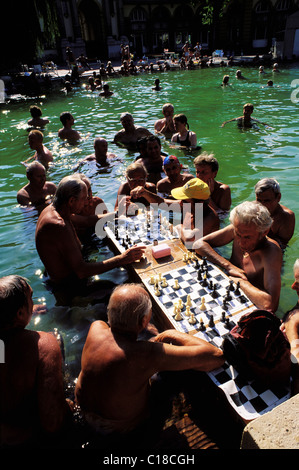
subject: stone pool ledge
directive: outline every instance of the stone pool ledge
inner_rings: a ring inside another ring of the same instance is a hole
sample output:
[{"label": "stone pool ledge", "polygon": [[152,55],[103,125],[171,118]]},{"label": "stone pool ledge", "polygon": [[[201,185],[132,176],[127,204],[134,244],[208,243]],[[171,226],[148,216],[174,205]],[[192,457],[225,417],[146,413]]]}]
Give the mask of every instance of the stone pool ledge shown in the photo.
[{"label": "stone pool ledge", "polygon": [[299,394],[296,395],[264,415],[247,424],[243,431],[241,443],[241,449],[299,449]]}]

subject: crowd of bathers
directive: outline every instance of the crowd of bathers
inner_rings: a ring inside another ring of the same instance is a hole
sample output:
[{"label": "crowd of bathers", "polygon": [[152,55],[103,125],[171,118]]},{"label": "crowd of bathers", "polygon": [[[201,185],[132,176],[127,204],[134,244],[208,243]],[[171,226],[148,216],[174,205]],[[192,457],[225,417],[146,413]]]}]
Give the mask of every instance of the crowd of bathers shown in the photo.
[{"label": "crowd of bathers", "polygon": [[[225,360],[223,351],[198,338],[172,330],[159,333],[151,323],[152,304],[149,295],[141,285],[126,283],[117,287],[113,282],[100,282],[97,277],[113,269],[130,265],[144,257],[145,247],[139,245],[128,248],[124,252],[100,261],[89,262],[82,255],[82,244],[109,220],[114,220],[132,213],[142,205],[147,211],[162,204],[181,215],[176,228],[182,243],[188,249],[218,265],[242,290],[259,310],[276,313],[279,305],[281,285],[281,273],[284,251],[294,233],[295,214],[282,204],[279,182],[274,178],[264,178],[255,184],[256,201],[244,201],[231,210],[232,198],[230,187],[217,179],[219,164],[214,155],[203,152],[193,158],[194,172],[186,172],[178,157],[161,152],[161,136],[181,149],[198,150],[196,135],[189,130],[185,114],[175,114],[172,103],[166,103],[162,109],[163,117],[155,122],[154,132],[136,125],[130,112],[120,115],[121,128],[115,135],[114,143],[121,147],[135,150],[138,154],[125,170],[125,180],[118,189],[113,210],[109,212],[103,199],[93,195],[90,181],[80,170],[92,162],[101,167],[108,166],[119,157],[109,151],[104,137],[94,139],[94,152],[77,163],[73,173],[63,178],[57,185],[46,180],[47,170],[55,161],[50,151],[44,146],[42,128],[49,124],[37,106],[30,107],[32,118],[28,124],[34,128],[29,132],[28,141],[35,154],[25,162],[28,184],[18,191],[17,199],[21,206],[35,206],[39,212],[35,235],[36,250],[44,266],[49,288],[60,306],[73,305],[74,298],[83,297],[94,304],[103,302],[106,306],[103,318],[92,323],[82,354],[81,371],[76,385],[75,400],[89,426],[101,435],[108,433],[128,433],[148,423],[152,411],[148,398],[153,376],[164,371],[198,370],[208,371],[220,366]],[[27,329],[33,313],[42,307],[33,305],[31,288],[25,278],[13,274],[0,279],[0,302],[1,308],[0,337],[6,348],[6,362],[0,366],[1,379],[6,379],[4,396],[1,400],[1,428],[4,446],[24,445],[37,437],[37,430],[47,436],[63,432],[75,405],[65,400],[61,364],[61,352],[56,339],[52,334]],[[298,352],[291,342],[299,339],[298,303],[284,318],[280,330],[291,345],[291,353],[298,358]],[[72,142],[80,140],[80,133],[73,129],[75,120],[70,112],[60,114],[62,128],[58,130],[58,137]],[[247,102],[240,117],[235,119],[238,125],[251,127],[255,121],[251,116],[254,107]],[[230,259],[220,256],[218,248],[229,244],[233,247]],[[299,269],[297,260],[294,265],[295,282],[292,287],[299,294]],[[146,330],[151,332],[151,340],[138,340],[140,334]],[[221,214],[229,214],[229,223],[221,227]]]}]

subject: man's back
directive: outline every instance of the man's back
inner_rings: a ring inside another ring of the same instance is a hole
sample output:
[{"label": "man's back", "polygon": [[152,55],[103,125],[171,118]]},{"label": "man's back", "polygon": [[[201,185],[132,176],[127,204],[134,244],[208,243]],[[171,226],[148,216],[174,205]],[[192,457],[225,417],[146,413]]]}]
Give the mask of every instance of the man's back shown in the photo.
[{"label": "man's back", "polygon": [[73,274],[73,270],[71,266],[69,255],[71,249],[73,249],[73,256],[74,258],[78,251],[81,253],[81,246],[76,234],[74,227],[70,221],[65,221],[54,208],[52,204],[43,210],[38,219],[36,229],[36,234],[35,238],[37,251],[49,275],[53,281],[59,281],[64,279]]},{"label": "man's back", "polygon": [[276,210],[272,215],[273,223],[269,232],[269,237],[275,240],[284,248],[287,244],[293,235],[295,226],[295,215],[293,211],[283,205],[279,204]]},{"label": "man's back", "polygon": [[41,427],[50,432],[56,430],[64,418],[66,409],[63,391],[63,386],[61,366],[61,356],[59,346],[54,336],[48,333],[16,329],[0,334],[5,344],[5,363],[0,366],[1,396],[0,406],[1,426],[1,442],[9,444],[19,444],[31,438]]},{"label": "man's back", "polygon": [[83,411],[96,413],[104,419],[115,420],[122,426],[130,428],[146,416],[149,390],[149,379],[156,371],[156,363],[154,353],[155,343],[140,341],[132,341],[123,334],[113,334],[110,329],[104,322],[99,321],[92,324],[82,354],[82,370],[79,376],[76,388],[76,397]]}]

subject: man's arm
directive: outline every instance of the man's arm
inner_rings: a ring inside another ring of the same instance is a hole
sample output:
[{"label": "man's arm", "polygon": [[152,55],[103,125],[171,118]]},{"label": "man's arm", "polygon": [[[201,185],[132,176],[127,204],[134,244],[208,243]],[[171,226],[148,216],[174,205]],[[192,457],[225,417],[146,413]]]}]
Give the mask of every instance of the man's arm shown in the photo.
[{"label": "man's arm", "polygon": [[168,205],[172,205],[173,203],[176,207],[177,205],[178,210],[180,209],[181,201],[179,200],[165,199],[160,196],[157,194],[147,190],[147,189],[142,186],[138,186],[131,191],[130,194],[133,199],[136,198],[144,197],[149,203],[153,203],[160,204],[164,203]]},{"label": "man's arm", "polygon": [[75,227],[80,228],[84,228],[95,227],[98,221],[102,220],[103,224],[106,219],[108,220],[114,217],[115,213],[113,212],[109,212],[111,213],[99,214],[90,215],[84,216],[86,215],[72,214],[71,216],[71,220]]},{"label": "man's arm", "polygon": [[64,423],[67,414],[68,406],[64,396],[64,392],[62,370],[62,358],[59,346],[55,337],[48,333],[41,332],[38,344],[39,352],[39,361],[37,373],[37,391],[40,421],[42,427],[46,432],[53,433],[59,430]]},{"label": "man's arm", "polygon": [[17,193],[17,201],[20,205],[25,206],[30,205],[31,203],[30,198],[27,192],[22,189]]},{"label": "man's arm", "polygon": [[281,327],[285,334],[290,344],[290,349],[292,365],[292,376],[293,380],[292,385],[292,395],[299,393],[299,309],[295,308],[288,314],[283,323]]},{"label": "man's arm", "polygon": [[281,277],[282,255],[281,249],[277,245],[275,242],[271,242],[274,244],[268,252],[264,253],[263,266],[263,288],[254,286],[249,280],[245,280],[232,277],[235,282],[239,281],[241,288],[244,292],[256,306],[258,308],[268,310],[274,313],[277,310],[279,302],[281,287]]},{"label": "man's arm", "polygon": [[103,273],[115,268],[118,267],[133,263],[141,258],[144,252],[145,248],[144,246],[135,246],[127,250],[121,254],[99,262],[85,262],[83,258],[77,242],[75,241],[69,240],[64,243],[63,252],[64,256],[72,270],[81,279],[83,279],[94,275]]},{"label": "man's arm", "polygon": [[241,269],[235,266],[229,261],[217,253],[213,248],[223,246],[229,244],[234,238],[234,229],[233,225],[229,225],[229,226],[211,233],[204,237],[196,241],[193,245],[193,249],[199,254],[203,257],[205,256],[211,262],[227,272],[228,275],[235,276],[242,279],[247,280],[244,270]]},{"label": "man's arm", "polygon": [[273,238],[284,248],[286,247],[289,241],[292,237],[294,233],[295,225],[295,213],[290,210],[286,209],[284,210],[288,210],[287,214],[285,214],[284,221],[281,225],[277,234],[275,234]]},{"label": "man's arm", "polygon": [[156,343],[163,343],[163,345],[156,353],[157,366],[158,370],[181,370],[194,369],[207,372],[221,366],[224,362],[223,351],[204,340],[175,330],[167,330],[152,340]]},{"label": "man's arm", "polygon": [[235,121],[236,121],[240,118],[234,118],[223,122],[221,126],[222,127],[224,127],[227,123]]}]

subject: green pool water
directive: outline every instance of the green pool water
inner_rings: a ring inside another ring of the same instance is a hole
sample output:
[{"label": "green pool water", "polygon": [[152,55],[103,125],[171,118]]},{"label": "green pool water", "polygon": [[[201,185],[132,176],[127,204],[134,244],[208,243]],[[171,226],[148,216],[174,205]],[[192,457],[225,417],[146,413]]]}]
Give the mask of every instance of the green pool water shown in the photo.
[{"label": "green pool water", "polygon": [[[57,327],[65,340],[66,360],[78,366],[81,352],[88,326],[95,316],[93,308],[65,310],[55,308],[54,298],[45,288],[42,281],[43,268],[35,248],[34,236],[37,214],[34,210],[25,211],[16,204],[16,192],[26,183],[25,168],[19,163],[32,155],[27,140],[28,132],[29,106],[34,103],[42,107],[44,117],[51,119],[44,132],[44,143],[53,153],[56,163],[49,169],[47,179],[57,184],[61,178],[73,172],[73,167],[80,159],[93,152],[93,141],[96,136],[103,136],[109,141],[109,150],[117,154],[123,161],[114,163],[107,171],[100,171],[92,164],[86,165],[81,169],[91,180],[93,193],[103,198],[106,203],[114,206],[117,190],[123,180],[125,167],[134,160],[136,154],[119,148],[112,143],[115,132],[121,128],[119,120],[120,114],[125,111],[132,112],[136,125],[142,125],[152,131],[156,119],[162,117],[161,108],[164,103],[169,102],[175,106],[175,113],[183,113],[187,115],[191,131],[195,132],[203,150],[213,153],[221,164],[217,179],[230,185],[232,193],[232,207],[246,200],[254,200],[254,184],[263,177],[274,177],[280,182],[282,193],[282,203],[294,211],[298,221],[299,213],[298,191],[299,147],[298,124],[298,103],[292,102],[291,95],[295,88],[294,80],[299,79],[299,66],[281,67],[281,73],[274,75],[268,68],[265,75],[260,76],[257,68],[250,67],[241,69],[247,80],[238,81],[234,78],[237,66],[189,71],[173,71],[157,74],[109,79],[109,85],[114,94],[111,98],[100,98],[97,92],[87,92],[83,85],[68,96],[57,90],[36,99],[1,104],[0,155],[0,275],[17,274],[27,277],[34,291],[34,302],[47,302],[49,310],[48,315],[31,320],[30,327],[48,331]],[[296,295],[290,288],[293,279],[292,266],[299,253],[297,228],[284,256],[281,297],[278,313],[280,316],[296,302]],[[272,129],[261,126],[259,130],[239,130],[234,122],[220,128],[222,121],[241,115],[243,104],[251,101],[255,107],[253,117],[269,124]],[[58,139],[57,132],[61,126],[59,116],[62,111],[70,111],[76,119],[74,127],[84,137],[75,147]],[[193,155],[169,147],[167,141],[162,140],[162,148],[165,152],[175,154],[189,171],[194,174]],[[110,249],[103,242],[98,249],[90,249],[90,255],[94,261],[113,255]],[[103,277],[122,283],[127,279],[125,270],[117,269]],[[229,74],[231,87],[223,89],[220,85],[224,74]],[[154,81],[159,76],[162,88],[160,92],[151,91]],[[268,79],[274,79],[274,88],[265,87]],[[222,224],[229,223],[227,218]]]}]

